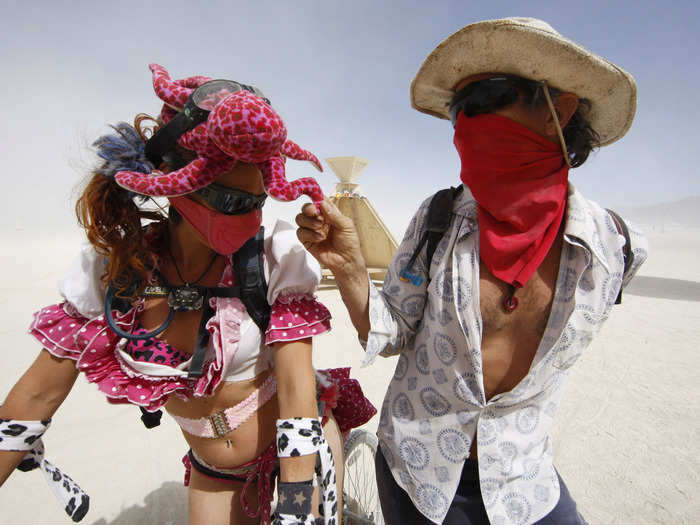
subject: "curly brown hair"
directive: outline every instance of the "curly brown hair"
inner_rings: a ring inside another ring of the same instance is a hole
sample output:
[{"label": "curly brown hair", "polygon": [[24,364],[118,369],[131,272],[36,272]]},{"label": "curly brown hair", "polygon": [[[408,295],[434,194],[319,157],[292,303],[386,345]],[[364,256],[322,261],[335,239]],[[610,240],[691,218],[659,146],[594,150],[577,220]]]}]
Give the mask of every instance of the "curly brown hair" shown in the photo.
[{"label": "curly brown hair", "polygon": [[79,224],[85,229],[88,240],[97,252],[109,258],[102,278],[104,282],[115,286],[118,297],[130,298],[139,294],[145,285],[148,277],[157,264],[161,235],[151,233],[147,236],[142,224],[142,219],[156,221],[152,232],[162,232],[167,221],[160,213],[141,210],[133,201],[129,192],[119,187],[113,179],[95,172],[76,203],[75,209]]},{"label": "curly brown hair", "polygon": [[[120,187],[112,177],[108,177],[100,173],[101,166],[92,171],[91,177],[75,205],[75,211],[79,224],[85,229],[88,240],[99,254],[105,255],[108,259],[102,279],[105,284],[111,284],[115,287],[118,297],[129,299],[138,295],[143,289],[150,274],[158,262],[158,252],[162,250],[163,233],[167,231],[167,218],[160,213],[141,209],[134,201],[132,193]],[[150,130],[143,130],[142,123],[146,120],[154,120],[146,115],[140,114],[136,117],[134,127],[145,142]],[[144,221],[154,221],[148,231],[144,230]]]}]

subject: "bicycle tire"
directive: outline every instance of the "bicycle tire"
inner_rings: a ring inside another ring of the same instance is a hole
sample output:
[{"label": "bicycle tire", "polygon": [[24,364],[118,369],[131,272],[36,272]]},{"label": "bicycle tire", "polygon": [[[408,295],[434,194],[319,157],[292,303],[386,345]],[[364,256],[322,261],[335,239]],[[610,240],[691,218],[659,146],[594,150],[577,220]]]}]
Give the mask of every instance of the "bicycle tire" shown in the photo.
[{"label": "bicycle tire", "polygon": [[377,451],[378,441],[376,435],[361,429],[357,429],[352,431],[344,446],[345,470],[343,489],[343,525],[384,525],[376,484],[374,457]]}]

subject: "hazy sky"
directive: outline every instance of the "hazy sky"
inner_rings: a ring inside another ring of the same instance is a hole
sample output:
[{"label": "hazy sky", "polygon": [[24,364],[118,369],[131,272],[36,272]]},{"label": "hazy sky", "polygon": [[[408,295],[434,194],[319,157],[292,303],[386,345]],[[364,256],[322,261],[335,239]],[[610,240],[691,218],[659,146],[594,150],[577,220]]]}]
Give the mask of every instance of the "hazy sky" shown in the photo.
[{"label": "hazy sky", "polygon": [[[0,13],[2,129],[0,133],[3,192],[0,203],[3,230],[42,228],[50,232],[74,228],[74,188],[95,161],[87,146],[113,122],[130,121],[137,112],[158,113],[160,105],[152,90],[148,62],[162,63],[177,78],[200,73],[259,85],[286,122],[290,138],[322,158],[357,154],[371,162],[358,182],[398,238],[415,208],[429,193],[458,182],[458,159],[452,144],[451,124],[414,111],[409,106],[408,86],[424,58],[438,43],[462,26],[482,19],[529,15],[547,20],[557,31],[630,71],[638,81],[639,97],[636,121],[623,140],[601,150],[570,178],[588,197],[606,206],[637,205],[676,200],[700,192],[700,178],[693,158],[697,158],[698,76],[697,57],[700,7],[692,1],[567,2],[373,1],[176,1],[2,1]],[[309,164],[291,160],[287,163],[289,179],[317,174]],[[332,192],[337,180],[328,167],[318,178],[325,192]],[[272,214],[295,215],[298,202],[267,209],[267,223]]]}]

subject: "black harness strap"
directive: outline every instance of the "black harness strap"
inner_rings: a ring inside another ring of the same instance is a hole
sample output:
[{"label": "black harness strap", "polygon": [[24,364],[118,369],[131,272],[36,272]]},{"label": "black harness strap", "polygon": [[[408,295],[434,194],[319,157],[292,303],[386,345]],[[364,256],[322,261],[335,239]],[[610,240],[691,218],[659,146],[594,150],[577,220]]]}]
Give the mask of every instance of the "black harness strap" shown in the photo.
[{"label": "black harness strap", "polygon": [[453,204],[454,199],[463,191],[464,186],[461,185],[456,188],[452,187],[441,191],[437,193],[431,202],[428,211],[427,219],[429,232],[426,250],[427,265],[429,270],[432,259],[437,246],[444,234],[448,229],[451,217]]},{"label": "black harness strap", "polygon": [[426,227],[411,257],[406,265],[400,272],[399,276],[401,280],[410,282],[416,286],[421,286],[424,277],[410,272],[423,247],[427,242],[426,253],[426,266],[428,277],[432,259],[438,244],[449,226],[454,198],[462,192],[463,186],[461,185],[456,188],[452,187],[438,191],[433,197],[429,205],[426,217]]},{"label": "black harness strap", "polygon": [[202,376],[204,359],[209,339],[209,333],[205,326],[214,313],[209,301],[212,295],[208,288],[204,295],[204,299],[196,343],[189,369],[188,378],[198,378]]},{"label": "black harness strap", "polygon": [[[623,274],[623,279],[632,265],[634,260],[634,255],[631,249],[631,240],[628,228],[626,224],[623,220],[617,213],[610,209],[605,209],[610,215],[614,223],[619,234],[624,235],[625,242],[622,249],[624,265]],[[614,304],[621,304],[622,298],[622,283],[616,300]]]},{"label": "black harness strap", "polygon": [[246,308],[249,315],[264,334],[268,328],[271,308],[267,301],[268,288],[264,272],[264,263],[263,259],[264,249],[264,228],[261,228],[257,235],[246,242],[233,256],[234,264],[234,270],[236,286],[240,288],[240,298]]},{"label": "black harness strap", "polygon": [[213,297],[240,297],[249,315],[264,334],[268,327],[270,315],[270,307],[267,301],[267,285],[264,274],[263,258],[264,238],[264,228],[261,227],[258,233],[244,244],[233,256],[233,263],[236,285],[228,288],[214,287],[204,287],[204,301],[197,339],[188,375],[189,378],[199,378],[203,373],[203,365],[210,334],[206,327],[208,320],[213,316],[214,312],[209,300]]}]

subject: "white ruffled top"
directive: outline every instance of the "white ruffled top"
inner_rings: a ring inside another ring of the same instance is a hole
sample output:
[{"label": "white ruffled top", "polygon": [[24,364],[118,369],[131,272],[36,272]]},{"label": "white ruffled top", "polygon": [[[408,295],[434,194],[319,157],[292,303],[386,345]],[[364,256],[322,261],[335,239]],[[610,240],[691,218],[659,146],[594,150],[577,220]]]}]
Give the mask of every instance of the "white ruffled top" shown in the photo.
[{"label": "white ruffled top", "polygon": [[[211,298],[214,314],[205,325],[211,334],[202,377],[195,380],[187,377],[189,361],[173,366],[138,359],[126,349],[127,339],[120,340],[107,326],[103,315],[105,289],[101,280],[106,260],[87,243],[82,246],[78,256],[59,283],[59,289],[66,302],[47,307],[36,313],[30,331],[48,351],[57,356],[76,360],[76,366],[114,402],[129,402],[155,409],[164,404],[169,393],[187,396],[211,395],[221,381],[238,381],[251,378],[273,366],[273,343],[298,340],[320,334],[330,329],[330,313],[314,296],[321,277],[319,264],[297,240],[295,228],[287,222],[277,221],[272,232],[264,241],[265,272],[268,284],[268,302],[271,306],[271,319],[264,336],[255,324],[238,298]],[[135,326],[143,306],[141,302],[124,314],[114,311],[114,316],[121,329],[128,330]],[[220,286],[233,286],[233,269],[230,259],[219,282]]]}]

